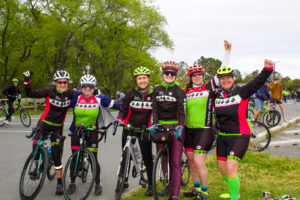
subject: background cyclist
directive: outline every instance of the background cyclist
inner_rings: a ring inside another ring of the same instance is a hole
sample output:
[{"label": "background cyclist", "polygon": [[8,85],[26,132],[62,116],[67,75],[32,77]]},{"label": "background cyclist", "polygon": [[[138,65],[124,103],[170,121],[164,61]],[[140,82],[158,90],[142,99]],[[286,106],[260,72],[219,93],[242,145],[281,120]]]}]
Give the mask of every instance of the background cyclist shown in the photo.
[{"label": "background cyclist", "polygon": [[[258,116],[262,113],[264,108],[263,107],[265,101],[270,101],[271,97],[270,98],[270,93],[268,88],[270,81],[267,79],[263,86],[258,90],[256,91],[254,100],[255,104],[255,108],[256,112],[253,117],[254,120],[256,120]],[[262,121],[262,117],[258,120],[261,121]]]},{"label": "background cyclist", "polygon": [[[151,125],[152,109],[153,88],[149,85],[150,81],[150,70],[145,67],[137,67],[133,73],[137,86],[128,91],[125,96],[122,103],[121,109],[118,115],[117,119],[117,123],[124,123],[125,125],[129,124],[135,127],[148,127]],[[153,195],[152,184],[152,171],[153,167],[152,150],[152,141],[145,137],[143,138],[139,137],[138,139],[142,155],[146,169],[148,180],[148,189],[145,194],[147,196]],[[127,139],[128,131],[124,127],[122,135],[122,148],[124,147]],[[128,188],[128,180],[125,180],[124,188]]]},{"label": "background cyclist", "polygon": [[[208,184],[208,169],[206,165],[207,154],[210,149],[214,139],[214,133],[212,129],[212,120],[213,98],[215,94],[216,90],[219,85],[219,80],[216,75],[211,81],[207,82],[204,81],[205,71],[201,65],[195,65],[189,67],[187,72],[191,80],[185,85],[186,98],[186,111],[185,134],[185,150],[189,163],[194,184],[194,189],[190,192],[183,193],[185,197],[192,197],[196,196],[195,200],[208,199],[208,194],[207,190]],[[223,66],[227,66],[228,64],[231,47],[231,45],[228,41],[224,41],[225,53],[224,59],[222,63]]]},{"label": "background cyclist", "polygon": [[237,200],[239,195],[240,182],[237,173],[238,167],[247,150],[251,133],[246,114],[249,97],[253,94],[262,86],[273,71],[273,61],[265,59],[264,64],[264,68],[256,78],[244,86],[240,87],[235,83],[234,76],[234,72],[232,68],[227,66],[219,68],[217,72],[220,82],[220,89],[215,100],[215,106],[216,120],[218,125],[217,150],[218,167],[224,179],[228,185],[230,195],[226,194],[220,197],[230,197],[231,200]]},{"label": "background cyclist", "polygon": [[[37,127],[38,131],[34,138],[33,143],[33,148],[37,147],[37,142],[40,136],[43,131],[48,132],[53,132],[59,135],[62,135],[64,122],[67,111],[70,106],[71,98],[74,92],[73,90],[69,90],[69,84],[70,77],[69,73],[63,70],[55,72],[53,78],[55,82],[55,86],[51,86],[46,88],[34,90],[31,86],[31,78],[33,74],[31,71],[24,72],[24,77],[25,91],[27,96],[33,98],[45,98],[46,105],[44,110],[38,122]],[[60,144],[60,139],[54,135],[50,136],[51,141],[51,145],[52,157],[54,161],[55,170],[56,172],[57,182],[56,195],[63,195],[62,180],[62,170],[63,166],[61,160],[61,153],[63,148]]]},{"label": "background cyclist", "polygon": [[[92,130],[96,130],[99,128],[106,128],[104,127],[110,123],[103,120],[108,120],[112,123],[114,119],[110,113],[104,108],[109,108],[120,109],[121,104],[116,102],[110,98],[102,94],[97,94],[97,96],[94,95],[97,81],[95,77],[88,74],[81,77],[80,82],[81,87],[81,91],[76,93],[72,97],[71,102],[71,106],[73,109],[73,120],[71,125],[70,130],[73,134],[71,138],[71,145],[72,153],[79,149],[80,143],[79,144],[80,136],[75,134],[76,130],[76,126],[80,126],[83,122],[85,128],[87,128],[92,131]],[[102,192],[102,187],[100,183],[100,167],[97,154],[98,150],[98,133],[93,132],[89,135],[87,143],[88,148],[93,154],[95,158],[96,162],[95,195],[100,195]],[[76,189],[75,180],[75,176],[71,176],[71,183],[67,190],[68,194],[72,194]],[[75,171],[74,170],[74,162],[72,162],[70,168],[71,172]]]},{"label": "background cyclist", "polygon": [[[173,136],[173,140],[170,146],[170,152],[171,182],[166,188],[159,192],[159,195],[164,196],[171,194],[170,200],[177,200],[180,188],[182,172],[181,171],[181,162],[183,146],[184,138],[184,132],[185,112],[184,108],[185,100],[185,94],[183,90],[175,83],[176,77],[178,70],[178,66],[174,61],[170,61],[164,63],[162,67],[163,76],[163,80],[162,84],[155,87],[153,97],[153,122],[154,126],[150,127],[150,131],[154,131],[155,124],[161,124],[167,128],[175,128],[177,131],[171,131],[171,135]],[[158,150],[163,149],[163,144],[157,144]],[[177,137],[182,139],[179,141]],[[167,165],[164,162],[163,165]]]},{"label": "background cyclist", "polygon": [[11,117],[14,112],[13,104],[16,99],[18,94],[22,94],[18,87],[18,79],[14,78],[12,80],[12,85],[7,88],[4,90],[3,90],[2,94],[6,96],[8,100],[7,102],[8,106],[8,114],[3,122],[3,123],[8,124],[10,123],[11,119]]}]

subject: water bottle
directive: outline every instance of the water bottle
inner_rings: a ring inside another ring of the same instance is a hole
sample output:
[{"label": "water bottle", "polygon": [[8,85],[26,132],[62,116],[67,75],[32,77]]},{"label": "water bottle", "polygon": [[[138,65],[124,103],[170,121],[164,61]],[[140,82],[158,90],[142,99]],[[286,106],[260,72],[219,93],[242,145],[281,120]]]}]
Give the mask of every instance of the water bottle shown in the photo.
[{"label": "water bottle", "polygon": [[50,144],[47,148],[48,158],[49,159],[51,159],[52,153],[51,146]]},{"label": "water bottle", "polygon": [[141,162],[141,154],[137,145],[134,145],[133,149],[137,162]]}]

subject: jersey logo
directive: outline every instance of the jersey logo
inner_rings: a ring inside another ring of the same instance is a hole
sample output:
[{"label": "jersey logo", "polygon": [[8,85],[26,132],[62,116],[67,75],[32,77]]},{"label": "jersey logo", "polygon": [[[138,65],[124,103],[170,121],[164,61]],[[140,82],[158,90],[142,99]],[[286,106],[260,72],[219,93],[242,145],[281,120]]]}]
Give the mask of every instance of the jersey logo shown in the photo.
[{"label": "jersey logo", "polygon": [[241,97],[239,96],[234,96],[229,98],[223,99],[219,99],[218,97],[215,101],[215,106],[218,107],[222,107],[234,105],[239,104],[241,101]]},{"label": "jersey logo", "polygon": [[77,103],[75,107],[75,108],[82,109],[98,109],[99,108],[99,104],[89,104],[83,103],[85,104],[79,103]]},{"label": "jersey logo", "polygon": [[135,95],[134,100],[137,101],[141,100],[140,97],[136,96]]},{"label": "jersey logo", "polygon": [[70,106],[71,100],[63,101],[61,101],[53,99],[49,99],[49,103],[54,106],[59,107],[64,107],[62,108],[69,107]]},{"label": "jersey logo", "polygon": [[231,150],[230,155],[233,156],[234,154],[233,150],[232,152]]},{"label": "jersey logo", "polygon": [[176,102],[176,98],[174,97],[169,96],[165,95],[161,95],[163,96],[156,96],[157,101],[162,102]]},{"label": "jersey logo", "polygon": [[148,102],[136,101],[132,101],[130,104],[130,105],[132,108],[141,109],[152,109],[152,102]]},{"label": "jersey logo", "polygon": [[208,97],[209,96],[209,92],[207,91],[203,91],[199,92],[194,92],[187,94],[186,95],[187,99],[189,100],[190,99],[201,98]]}]

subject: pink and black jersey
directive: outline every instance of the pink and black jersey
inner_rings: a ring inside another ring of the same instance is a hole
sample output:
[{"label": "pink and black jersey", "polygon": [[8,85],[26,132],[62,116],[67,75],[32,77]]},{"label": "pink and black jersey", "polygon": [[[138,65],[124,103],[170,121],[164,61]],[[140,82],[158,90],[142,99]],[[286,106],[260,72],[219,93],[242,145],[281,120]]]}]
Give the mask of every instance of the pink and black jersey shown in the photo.
[{"label": "pink and black jersey", "polygon": [[216,117],[218,124],[220,132],[225,135],[230,135],[234,134],[241,135],[239,134],[246,135],[250,135],[251,133],[250,128],[248,124],[247,117],[247,106],[249,98],[254,93],[264,84],[267,79],[271,74],[273,70],[273,66],[269,68],[264,68],[258,76],[253,80],[247,84],[241,87],[237,87],[233,88],[231,92],[221,90],[217,93],[215,101],[215,109]]}]

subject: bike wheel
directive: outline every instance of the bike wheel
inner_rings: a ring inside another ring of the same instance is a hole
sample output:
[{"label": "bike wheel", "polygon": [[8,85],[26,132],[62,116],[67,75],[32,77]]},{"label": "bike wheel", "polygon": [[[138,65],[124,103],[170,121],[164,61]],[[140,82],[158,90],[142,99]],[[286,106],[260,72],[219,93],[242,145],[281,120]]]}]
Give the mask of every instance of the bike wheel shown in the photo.
[{"label": "bike wheel", "polygon": [[35,199],[38,194],[40,191],[44,182],[47,173],[47,169],[48,163],[47,154],[44,148],[38,147],[36,158],[38,158],[38,160],[34,161],[34,152],[31,153],[27,159],[25,163],[22,171],[20,180],[19,185],[19,190],[20,198],[23,200],[30,200]]},{"label": "bike wheel", "polygon": [[182,159],[181,170],[182,168],[182,173],[181,184],[182,186],[186,186],[189,182],[189,181],[191,174],[189,165],[187,159],[183,160]]},{"label": "bike wheel", "polygon": [[6,113],[3,109],[1,110],[0,111],[0,127],[4,125],[3,120],[7,119],[6,118]]},{"label": "bike wheel", "polygon": [[157,154],[154,160],[154,164],[152,177],[153,187],[153,195],[155,200],[158,200],[159,198],[158,192],[168,186],[170,182],[170,177],[169,173],[170,171],[168,158],[167,154],[167,150],[166,148],[162,148]]},{"label": "bike wheel", "polygon": [[[95,181],[96,173],[96,162],[92,152],[86,149],[82,150],[79,150],[73,153],[68,160],[63,173],[63,179],[62,177],[64,195],[65,199],[70,200],[83,200],[87,199],[93,187]],[[72,193],[68,193],[68,189],[71,183],[76,184],[76,190]]]},{"label": "bike wheel", "polygon": [[25,127],[29,127],[31,124],[31,119],[30,115],[28,111],[22,108],[21,107],[20,114],[20,118],[21,122]]},{"label": "bike wheel", "polygon": [[280,122],[281,118],[281,114],[276,110],[273,110],[269,111],[269,116],[268,113],[265,113],[263,117],[263,119],[265,123],[268,127],[272,127],[277,126]]},{"label": "bike wheel", "polygon": [[253,110],[249,109],[247,109],[247,114],[248,118],[253,119],[254,115],[254,114]]},{"label": "bike wheel", "polygon": [[128,171],[129,169],[130,155],[130,151],[129,147],[127,147],[123,150],[118,172],[118,176],[117,185],[115,191],[115,200],[117,200],[121,199],[122,193],[124,188],[124,184],[125,180],[129,173]]},{"label": "bike wheel", "polygon": [[266,149],[269,145],[271,141],[271,134],[267,126],[264,124],[260,122],[256,121],[251,121],[252,128],[252,132],[250,138],[249,147],[248,145],[248,150],[261,152],[262,151]]},{"label": "bike wheel", "polygon": [[48,159],[48,163],[47,176],[48,180],[51,180],[49,181],[53,180],[56,174],[56,172],[54,168],[54,162],[51,158],[49,161]]}]

